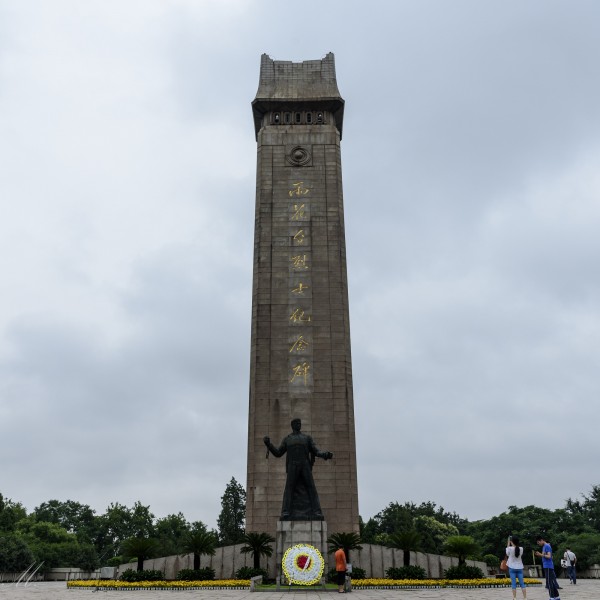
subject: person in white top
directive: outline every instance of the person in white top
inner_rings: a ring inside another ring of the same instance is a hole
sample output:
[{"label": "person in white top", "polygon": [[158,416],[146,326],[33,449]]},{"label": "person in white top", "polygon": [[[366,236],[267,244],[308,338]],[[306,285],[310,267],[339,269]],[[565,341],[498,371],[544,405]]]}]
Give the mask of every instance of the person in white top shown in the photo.
[{"label": "person in white top", "polygon": [[524,568],[522,559],[523,553],[523,549],[519,544],[519,539],[515,536],[510,536],[508,539],[508,545],[506,549],[506,554],[507,564],[511,581],[513,599],[516,599],[516,585],[518,580],[524,599],[526,599],[526,588],[523,577],[523,570]]},{"label": "person in white top", "polygon": [[566,563],[566,567],[569,575],[570,583],[576,584],[576,570],[575,566],[576,562],[576,556],[574,552],[572,552],[568,546],[564,555],[564,559]]}]

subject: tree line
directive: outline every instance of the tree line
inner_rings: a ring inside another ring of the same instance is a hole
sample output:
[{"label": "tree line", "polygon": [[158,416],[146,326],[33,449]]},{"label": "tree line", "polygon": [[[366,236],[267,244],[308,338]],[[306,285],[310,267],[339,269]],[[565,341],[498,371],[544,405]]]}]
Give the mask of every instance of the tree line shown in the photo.
[{"label": "tree line", "polygon": [[[196,557],[198,549],[246,542],[244,527],[246,494],[243,488],[233,477],[224,490],[216,530],[209,531],[202,521],[189,522],[180,511],[158,519],[139,501],[130,507],[112,502],[102,514],[98,514],[87,505],[71,500],[50,500],[41,504],[29,514],[20,502],[5,498],[0,493],[0,571],[13,572],[25,570],[32,562],[44,562],[44,569],[69,566],[92,570],[101,565],[116,565],[136,559],[191,553]],[[410,550],[441,554],[456,537],[469,538],[468,557],[490,562],[504,555],[508,535],[518,535],[525,547],[526,557],[531,555],[537,534],[543,534],[556,551],[568,547],[576,553],[581,568],[600,562],[600,484],[579,499],[568,499],[563,508],[553,510],[530,506],[523,507],[511,506],[504,512],[491,518],[472,522],[431,502],[421,504],[392,502],[368,521],[360,520],[360,534],[354,544],[368,543],[400,548],[407,554]],[[563,553],[556,553],[557,561]]]},{"label": "tree line", "polygon": [[41,504],[28,513],[22,503],[0,496],[0,572],[17,572],[25,569],[34,562],[43,564],[43,570],[59,567],[76,567],[86,570],[93,570],[102,565],[116,565],[136,559],[145,554],[144,558],[192,553],[199,543],[201,547],[233,544],[240,540],[244,533],[245,503],[245,489],[232,477],[221,499],[221,511],[217,521],[219,529],[210,531],[202,521],[189,522],[181,512],[157,519],[150,509],[139,501],[129,507],[119,503],[111,503],[103,514],[98,515],[90,506],[71,500],[64,501],[50,500]]},{"label": "tree line", "polygon": [[504,556],[508,535],[517,535],[524,546],[526,563],[533,564],[532,550],[537,549],[535,542],[536,535],[542,534],[551,544],[555,553],[554,558],[558,567],[565,549],[569,547],[578,556],[578,566],[583,569],[595,564],[600,564],[600,485],[594,485],[588,494],[582,494],[580,499],[568,499],[563,508],[553,510],[541,508],[532,505],[523,507],[509,506],[506,511],[489,519],[470,521],[431,502],[424,502],[419,505],[409,502],[403,504],[393,502],[366,522],[360,521],[361,543],[370,543],[437,554],[442,554],[448,539],[459,536],[471,538],[473,544],[468,554],[468,558],[481,560],[490,564]]}]

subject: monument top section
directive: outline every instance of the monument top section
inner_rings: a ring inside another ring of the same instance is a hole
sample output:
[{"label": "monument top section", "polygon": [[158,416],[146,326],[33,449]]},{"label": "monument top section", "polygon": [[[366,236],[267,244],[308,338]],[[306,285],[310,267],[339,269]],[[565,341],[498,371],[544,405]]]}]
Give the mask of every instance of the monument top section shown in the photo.
[{"label": "monument top section", "polygon": [[261,55],[260,75],[258,91],[252,103],[256,135],[260,129],[264,113],[275,110],[293,110],[300,106],[310,109],[318,109],[331,111],[341,138],[343,119],[344,101],[339,92],[336,79],[334,53],[328,53],[323,59],[306,61],[296,63],[289,61],[275,61],[266,54]]}]

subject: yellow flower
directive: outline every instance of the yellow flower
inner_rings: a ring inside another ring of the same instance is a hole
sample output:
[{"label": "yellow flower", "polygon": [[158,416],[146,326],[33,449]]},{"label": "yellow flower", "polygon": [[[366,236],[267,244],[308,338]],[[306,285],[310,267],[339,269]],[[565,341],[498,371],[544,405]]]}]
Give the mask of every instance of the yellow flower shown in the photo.
[{"label": "yellow flower", "polygon": [[163,588],[167,589],[198,588],[230,588],[234,587],[248,588],[250,585],[250,580],[221,580],[199,581],[181,581],[177,580],[173,581],[150,581],[128,582],[117,580],[74,580],[67,582],[67,587],[78,588],[96,588],[96,587],[113,589],[142,588]]}]

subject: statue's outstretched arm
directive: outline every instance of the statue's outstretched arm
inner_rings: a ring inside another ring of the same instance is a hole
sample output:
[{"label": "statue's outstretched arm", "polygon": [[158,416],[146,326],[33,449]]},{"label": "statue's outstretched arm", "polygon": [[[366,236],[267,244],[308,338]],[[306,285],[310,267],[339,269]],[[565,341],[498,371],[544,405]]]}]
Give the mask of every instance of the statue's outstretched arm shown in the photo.
[{"label": "statue's outstretched arm", "polygon": [[277,457],[281,457],[287,450],[287,448],[284,440],[279,448],[276,448],[271,442],[270,438],[266,435],[263,439],[264,443],[268,449],[273,455]]},{"label": "statue's outstretched arm", "polygon": [[316,446],[311,437],[310,441],[310,445],[311,453],[315,456],[316,456],[325,460],[328,460],[333,458],[333,453],[329,451],[325,451],[321,452]]}]

